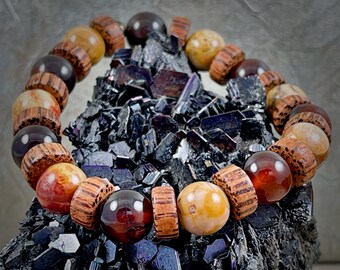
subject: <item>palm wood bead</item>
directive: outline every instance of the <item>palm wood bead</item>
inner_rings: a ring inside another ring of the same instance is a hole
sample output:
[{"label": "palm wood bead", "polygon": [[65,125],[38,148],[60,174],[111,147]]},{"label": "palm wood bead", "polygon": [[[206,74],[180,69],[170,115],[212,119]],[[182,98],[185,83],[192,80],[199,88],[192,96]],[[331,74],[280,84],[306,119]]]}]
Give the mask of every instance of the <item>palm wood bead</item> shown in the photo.
[{"label": "palm wood bead", "polygon": [[186,42],[190,27],[190,19],[189,19],[185,17],[178,16],[174,16],[170,27],[170,35],[174,35],[175,36],[179,39],[181,46],[184,46]]},{"label": "palm wood bead", "polygon": [[274,71],[268,70],[266,71],[264,71],[259,77],[260,80],[265,89],[266,93],[267,94],[268,94],[270,90],[276,86],[286,83],[282,75]]}]

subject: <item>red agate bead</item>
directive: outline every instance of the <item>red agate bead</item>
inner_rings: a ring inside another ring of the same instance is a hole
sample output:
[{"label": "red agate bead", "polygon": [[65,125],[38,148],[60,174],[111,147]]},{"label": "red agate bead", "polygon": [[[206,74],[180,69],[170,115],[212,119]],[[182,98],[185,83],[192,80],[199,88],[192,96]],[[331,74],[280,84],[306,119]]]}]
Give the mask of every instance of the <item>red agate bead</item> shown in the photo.
[{"label": "red agate bead", "polygon": [[105,233],[111,240],[125,244],[134,243],[140,240],[148,233],[151,228],[153,219],[152,206],[150,200],[138,192],[130,190],[121,190],[112,194],[102,209],[101,220],[101,227]]},{"label": "red agate bead", "polygon": [[270,70],[269,69],[268,65],[262,61],[255,59],[247,59],[243,61],[242,61],[232,68],[229,74],[230,78],[234,78],[245,77],[253,75],[260,75],[266,71]]},{"label": "red agate bead", "polygon": [[244,168],[245,172],[247,173],[251,180],[257,193],[259,204],[268,204],[276,202],[282,199],[289,191],[292,185],[292,175],[289,167],[285,160],[281,156],[276,153],[269,151],[264,151],[262,152],[258,152],[252,155],[246,162]]}]

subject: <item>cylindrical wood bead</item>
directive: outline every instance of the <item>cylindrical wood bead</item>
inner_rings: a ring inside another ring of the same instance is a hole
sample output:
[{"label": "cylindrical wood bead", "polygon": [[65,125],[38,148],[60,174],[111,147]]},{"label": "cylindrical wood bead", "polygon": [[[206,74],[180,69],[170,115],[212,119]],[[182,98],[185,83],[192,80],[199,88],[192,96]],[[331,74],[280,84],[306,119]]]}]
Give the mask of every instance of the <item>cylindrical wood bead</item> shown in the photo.
[{"label": "cylindrical wood bead", "polygon": [[278,73],[274,71],[269,70],[264,72],[259,76],[259,78],[260,80],[265,89],[266,93],[267,94],[268,94],[270,90],[274,87],[284,83],[285,81],[283,77]]},{"label": "cylindrical wood bead", "polygon": [[177,211],[176,200],[174,190],[171,186],[159,186],[153,188],[151,194],[153,210],[154,224],[156,232],[156,237],[160,239],[164,239],[177,238],[179,235],[178,214]]},{"label": "cylindrical wood bead", "polygon": [[221,188],[226,194],[231,204],[231,212],[233,217],[238,220],[242,219],[251,214],[255,211],[258,205],[258,200],[256,192],[254,187],[251,181],[246,172],[237,166],[232,164],[220,170],[212,176],[212,182]]},{"label": "cylindrical wood bead", "polygon": [[79,186],[73,195],[70,207],[70,211],[71,217],[73,221],[90,230],[95,229],[99,227],[100,219],[100,211],[101,206],[106,200],[114,191],[114,187],[107,179],[103,179],[98,177],[90,177],[83,181]]},{"label": "cylindrical wood bead", "polygon": [[21,165],[21,169],[23,173],[24,177],[31,187],[35,190],[39,178],[44,171],[49,167],[57,163],[70,163],[74,164],[74,161],[69,151],[66,150],[62,144],[56,143],[43,143],[35,146],[30,149],[25,155],[22,161]]},{"label": "cylindrical wood bead", "polygon": [[174,15],[170,29],[170,35],[172,35],[177,36],[180,42],[181,46],[184,46],[189,33],[190,27],[190,19],[185,17],[175,16]]}]

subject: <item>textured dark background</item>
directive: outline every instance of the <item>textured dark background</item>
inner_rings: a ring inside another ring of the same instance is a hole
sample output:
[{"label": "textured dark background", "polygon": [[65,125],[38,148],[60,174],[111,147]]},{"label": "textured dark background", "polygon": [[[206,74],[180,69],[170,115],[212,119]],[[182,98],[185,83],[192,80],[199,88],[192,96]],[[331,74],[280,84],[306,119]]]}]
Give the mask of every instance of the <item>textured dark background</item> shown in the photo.
[{"label": "textured dark background", "polygon": [[[330,156],[327,161],[318,171],[313,180],[315,199],[314,211],[317,219],[321,242],[322,262],[332,262],[340,260],[340,236],[338,232],[340,225],[340,168],[338,158],[340,154],[339,143],[340,82],[340,2],[336,0],[318,1],[272,1],[268,0],[218,1],[87,1],[80,0],[73,1],[27,1],[1,0],[0,5],[0,102],[1,106],[0,123],[0,248],[6,244],[11,237],[17,234],[18,223],[23,217],[34,195],[22,177],[21,173],[12,160],[10,150],[12,138],[11,127],[11,107],[14,100],[21,92],[28,78],[31,65],[39,57],[44,55],[58,42],[69,28],[87,23],[93,18],[100,15],[109,15],[124,23],[138,11],[151,11],[161,15],[169,28],[173,15],[188,16],[192,22],[191,32],[203,28],[208,28],[219,32],[227,42],[235,43],[244,50],[247,58],[257,58],[267,63],[272,69],[284,75],[286,81],[301,87],[314,102],[326,109],[332,119],[333,127],[333,139]],[[105,59],[95,66],[86,80],[78,84],[70,98],[69,104],[63,114],[62,122],[64,127],[82,111],[86,105],[86,101],[90,99],[95,77],[103,74],[109,63],[109,59]],[[207,87],[215,88],[215,85],[207,83]]]}]

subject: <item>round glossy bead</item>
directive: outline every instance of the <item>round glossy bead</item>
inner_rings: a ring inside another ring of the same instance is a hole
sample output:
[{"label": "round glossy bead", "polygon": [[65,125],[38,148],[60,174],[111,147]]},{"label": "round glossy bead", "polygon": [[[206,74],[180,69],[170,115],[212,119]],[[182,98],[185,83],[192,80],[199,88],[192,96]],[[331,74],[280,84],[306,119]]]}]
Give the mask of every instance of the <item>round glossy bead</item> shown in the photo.
[{"label": "round glossy bead", "polygon": [[55,55],[49,55],[42,57],[36,61],[32,67],[31,71],[31,75],[38,73],[42,73],[45,72],[51,73],[57,76],[63,80],[67,86],[69,92],[70,92],[74,89],[76,82],[76,74],[75,70],[70,62],[62,57]]},{"label": "round glossy bead", "polygon": [[222,49],[224,45],[224,41],[222,37],[217,33],[211,30],[205,29],[194,32],[188,39],[185,47],[185,51],[190,61],[197,69],[202,70],[208,70],[214,58],[218,52]]},{"label": "round glossy bead", "polygon": [[125,33],[129,43],[132,46],[136,45],[140,45],[144,46],[148,35],[152,32],[159,32],[165,34],[167,33],[166,26],[163,20],[157,15],[153,13],[149,12],[142,12],[133,16],[128,22],[126,26]]},{"label": "round glossy bead", "polygon": [[325,133],[317,126],[313,124],[309,123],[305,123],[297,123],[293,125],[286,129],[282,135],[284,137],[293,138],[301,141],[307,145],[312,151],[315,157],[317,162],[317,166],[320,167],[327,157],[329,153],[329,141]]},{"label": "round glossy bead", "polygon": [[70,211],[70,204],[74,193],[82,181],[86,180],[86,176],[80,168],[75,165],[68,163],[58,163],[48,167],[45,171],[40,177],[37,184],[36,188],[36,192],[37,198],[42,207],[54,213],[63,214],[68,214]]},{"label": "round glossy bead", "polygon": [[265,72],[269,70],[269,66],[263,62],[259,60],[255,59],[245,59],[245,60],[241,62],[236,65],[230,70],[229,77],[232,78],[236,78],[249,76],[254,75],[260,75]]},{"label": "round glossy bead", "polygon": [[268,204],[276,202],[282,199],[289,191],[292,185],[292,175],[289,167],[285,160],[281,156],[276,153],[269,151],[262,151],[254,154],[248,158],[243,168],[250,178],[253,184],[257,194],[258,198],[259,204]]},{"label": "round glossy bead", "polygon": [[230,212],[230,207],[228,199],[226,195],[221,188],[214,184],[208,182],[198,181],[200,182],[195,182],[185,187],[178,196],[177,201],[178,212],[180,223],[184,229],[194,234],[202,236],[213,234],[222,228],[228,220]]},{"label": "round glossy bead", "polygon": [[69,41],[75,43],[80,47],[86,51],[89,56],[91,60],[92,64],[96,64],[104,56],[105,50],[105,44],[103,39],[99,33],[95,30],[90,27],[84,26],[78,26],[69,30],[64,36],[64,41]]},{"label": "round glossy bead", "polygon": [[30,149],[34,146],[41,143],[59,142],[57,137],[51,130],[46,127],[37,125],[31,125],[33,126],[28,126],[20,130],[15,136],[13,140],[11,149],[12,151],[12,156],[14,160],[18,167],[21,167],[21,162],[24,156],[27,152]]},{"label": "round glossy bead", "polygon": [[42,107],[48,109],[52,111],[59,117],[61,113],[60,107],[57,101],[51,94],[46,91],[38,89],[34,90],[26,91],[20,94],[14,102],[12,108],[12,121],[15,122],[17,117],[25,110],[31,108],[38,107]]},{"label": "round glossy bead", "polygon": [[150,200],[138,192],[130,190],[120,190],[111,195],[103,207],[101,217],[101,226],[107,237],[114,241],[127,244],[136,242],[140,240],[148,233],[151,228],[153,219],[152,206]]}]

